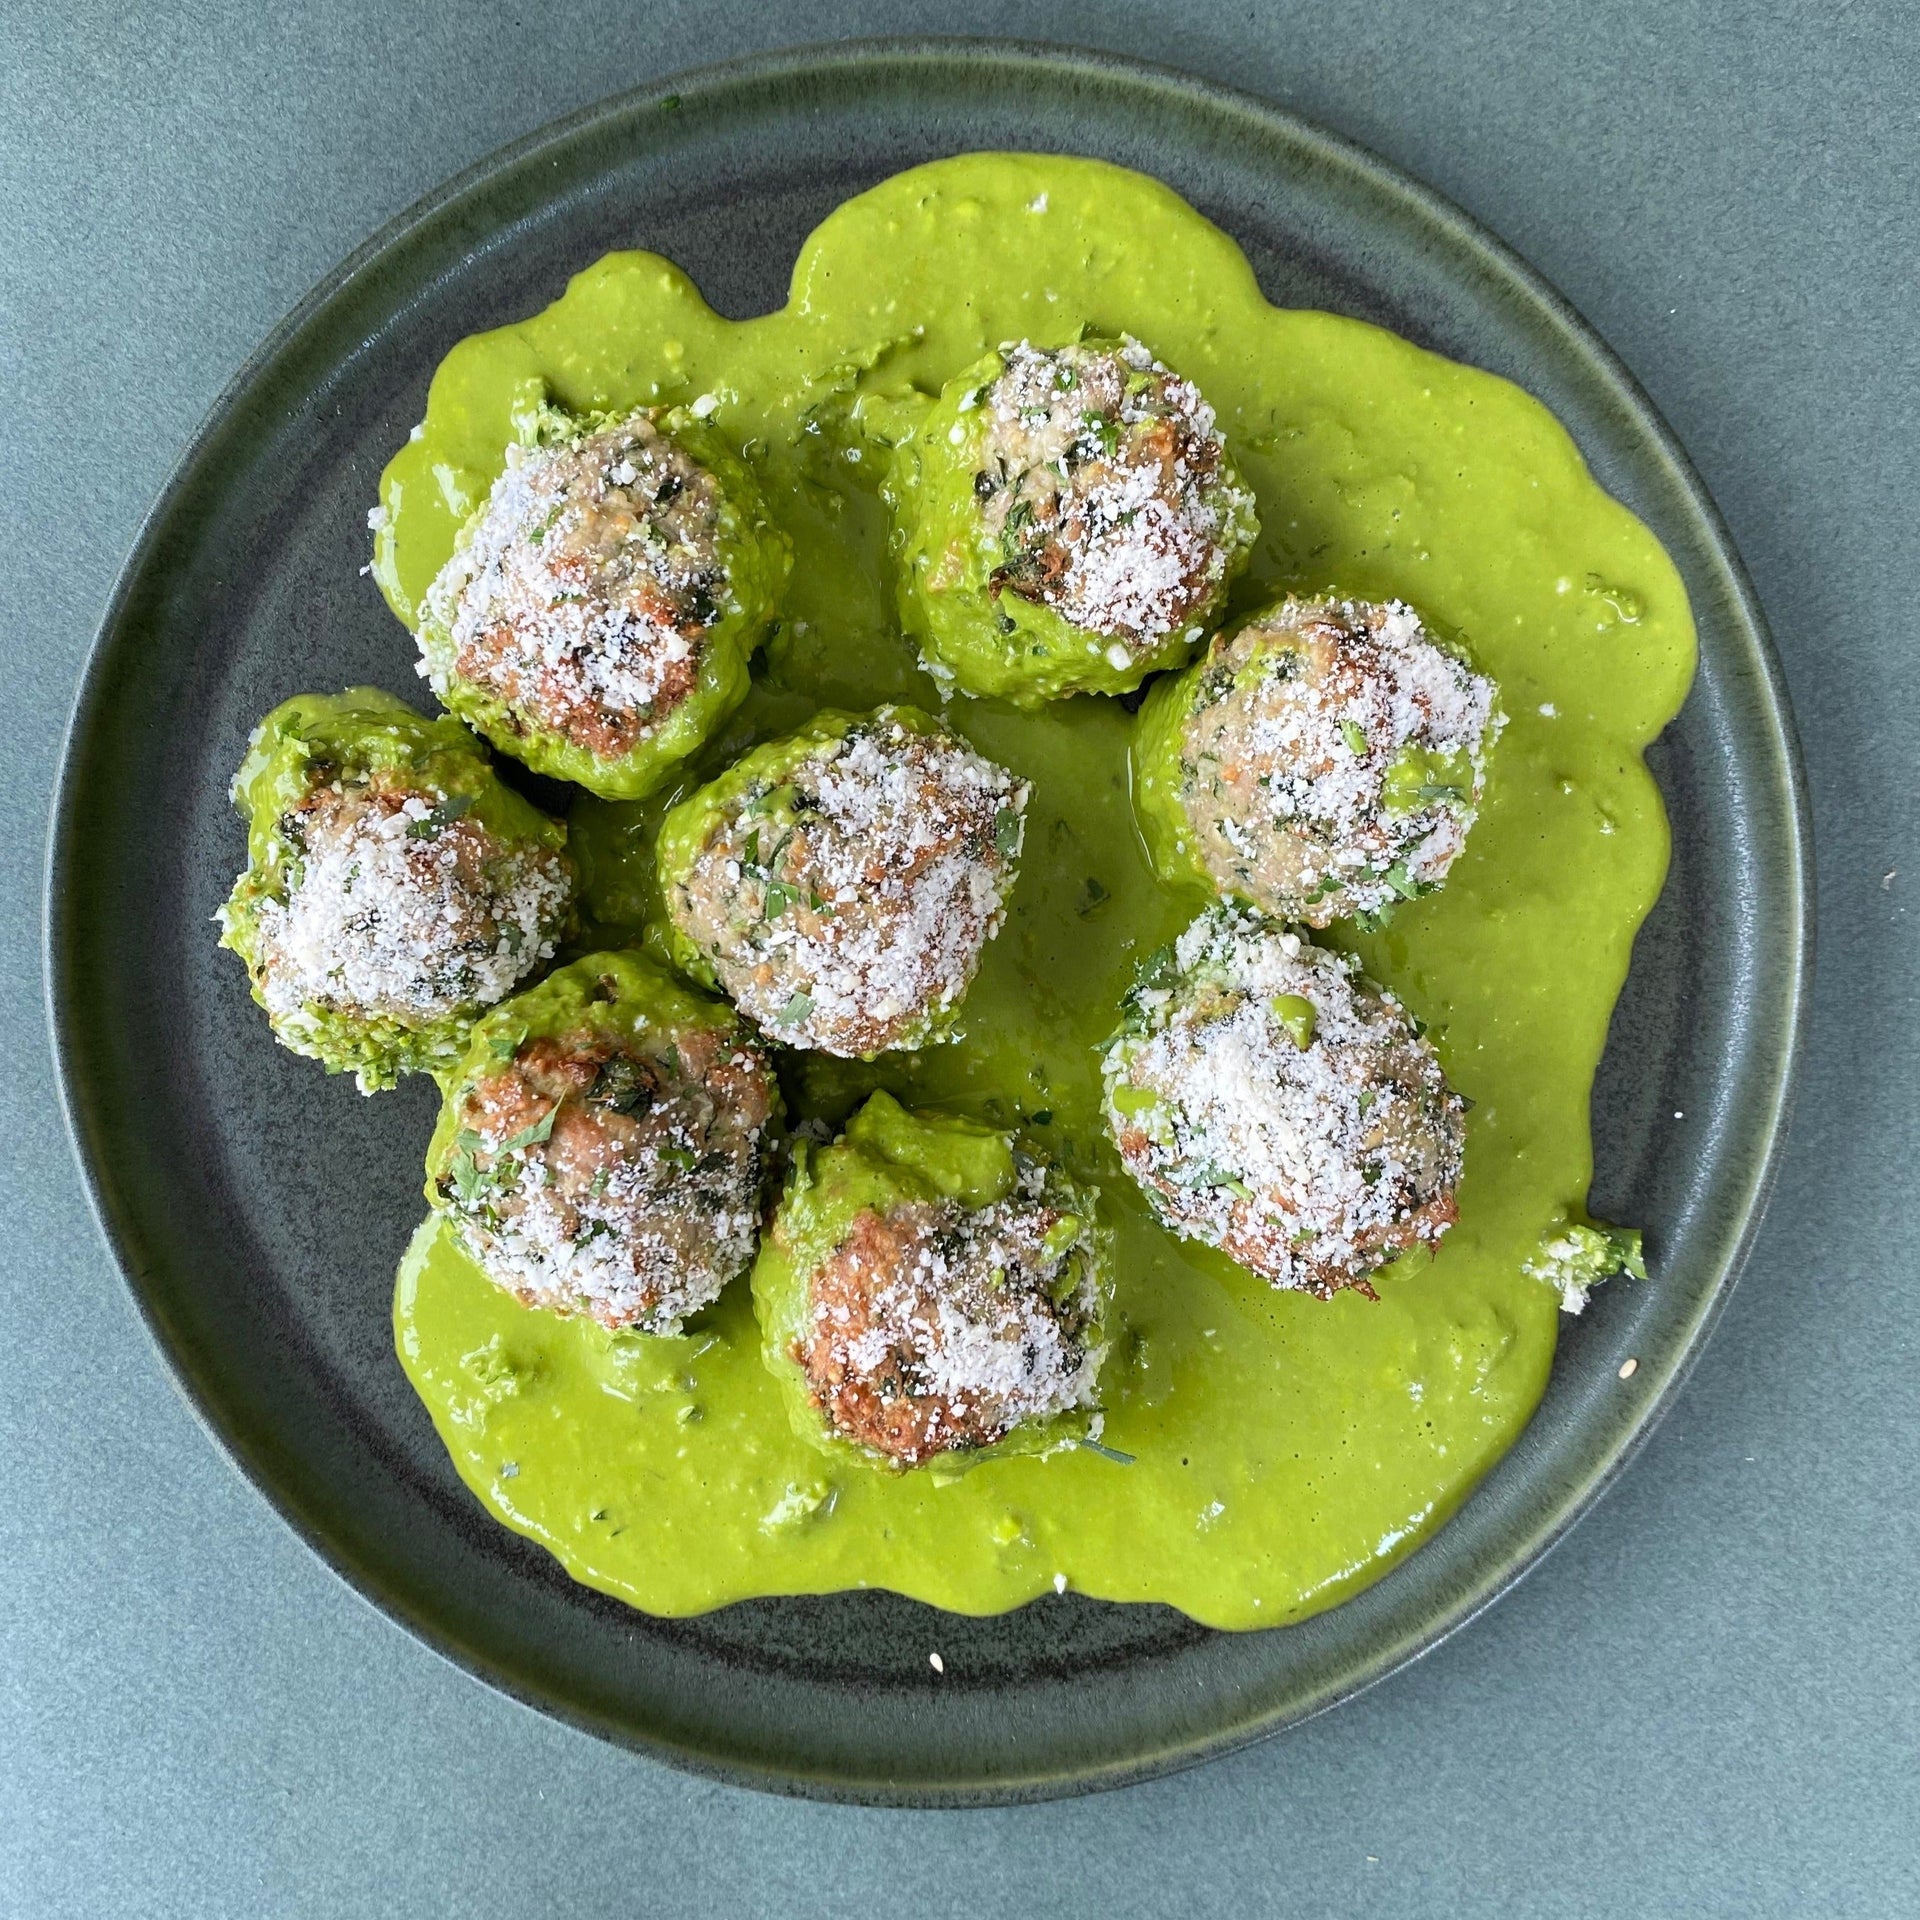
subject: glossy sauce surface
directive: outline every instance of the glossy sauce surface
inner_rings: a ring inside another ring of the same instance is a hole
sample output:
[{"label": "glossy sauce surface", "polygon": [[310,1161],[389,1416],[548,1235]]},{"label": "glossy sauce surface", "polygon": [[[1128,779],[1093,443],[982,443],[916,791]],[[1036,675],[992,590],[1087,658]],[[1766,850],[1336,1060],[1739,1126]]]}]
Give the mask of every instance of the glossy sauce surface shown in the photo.
[{"label": "glossy sauce surface", "polygon": [[[1275,1292],[1218,1256],[1166,1236],[1119,1170],[1099,1126],[1097,1053],[1133,968],[1202,904],[1153,880],[1131,814],[1126,711],[1085,697],[1038,714],[956,700],[949,721],[1035,786],[1009,925],[988,952],[955,1043],[862,1066],[792,1058],[785,1077],[794,1114],[840,1121],[873,1086],[1025,1131],[1102,1188],[1118,1238],[1118,1309],[1127,1329],[1109,1364],[1106,1451],[988,1461],[963,1474],[869,1472],[818,1452],[791,1431],[740,1282],[680,1340],[624,1338],[518,1307],[427,1224],[401,1267],[394,1306],[399,1353],[465,1480],[496,1517],[547,1545],[576,1577],[656,1613],[690,1613],[754,1595],[883,1585],[962,1612],[1002,1610],[1059,1584],[1116,1599],[1162,1600],[1223,1628],[1283,1623],[1366,1585],[1441,1523],[1527,1422],[1552,1364],[1559,1297],[1521,1268],[1587,1193],[1590,1086],[1637,928],[1665,875],[1666,817],[1640,754],[1684,698],[1695,646],[1681,582],[1652,534],[1595,484],[1559,423],[1519,389],[1353,320],[1269,307],[1237,247],[1159,184],[1091,161],[976,154],[901,175],[839,208],[805,244],[784,309],[744,324],[721,320],[670,262],[629,252],[591,266],[545,314],[456,346],[435,378],[424,430],[387,469],[375,570],[397,614],[411,613],[500,466],[517,411],[546,398],[580,410],[714,397],[713,422],[754,461],[797,554],[784,614],[745,706],[693,772],[703,776],[819,707],[939,701],[896,627],[877,468],[941,382],[1004,340],[1129,330],[1204,390],[1259,501],[1263,532],[1236,610],[1293,587],[1405,598],[1463,641],[1499,685],[1509,724],[1492,757],[1482,815],[1443,892],[1400,907],[1380,932],[1333,931],[1428,1024],[1453,1083],[1472,1100],[1460,1222],[1435,1260],[1412,1258],[1331,1303]],[[673,791],[641,806],[580,799],[571,819],[605,943],[646,937],[652,824]]]}]

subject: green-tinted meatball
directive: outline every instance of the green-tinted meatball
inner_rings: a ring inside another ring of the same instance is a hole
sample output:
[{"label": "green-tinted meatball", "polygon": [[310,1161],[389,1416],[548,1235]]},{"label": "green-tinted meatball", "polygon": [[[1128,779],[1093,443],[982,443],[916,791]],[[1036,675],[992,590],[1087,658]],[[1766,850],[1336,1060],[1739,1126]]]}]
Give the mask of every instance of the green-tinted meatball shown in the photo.
[{"label": "green-tinted meatball", "polygon": [[1110,1294],[1106,1237],[1094,1222],[1094,1195],[1020,1149],[1012,1137],[948,1116],[910,1112],[880,1092],[856,1115],[838,1143],[817,1151],[799,1150],[781,1207],[754,1268],[753,1287],[768,1366],[782,1383],[797,1432],[832,1452],[904,1469],[935,1460],[1047,1451],[1098,1431],[1096,1380],[1105,1355]]},{"label": "green-tinted meatball", "polygon": [[1138,720],[1134,758],[1136,802],[1158,865],[1169,879],[1198,874],[1219,892],[1316,928],[1436,889],[1462,849],[1481,797],[1487,755],[1501,724],[1492,683],[1432,636],[1405,604],[1290,598],[1217,637],[1203,662],[1155,687]]},{"label": "green-tinted meatball", "polygon": [[684,410],[650,409],[611,422],[543,411],[528,443],[507,448],[505,468],[424,599],[418,636],[424,673],[446,705],[528,766],[612,798],[644,797],[701,745],[746,693],[749,657],[767,630],[790,567],[790,544],[772,522],[752,475],[707,424]]},{"label": "green-tinted meatball", "polygon": [[262,720],[232,786],[235,803],[249,820],[249,862],[220,913],[221,943],[239,954],[279,1041],[335,1071],[353,1070],[364,1092],[393,1085],[400,1072],[442,1069],[463,1051],[471,1022],[550,960],[571,921],[575,881],[564,829],[500,783],[477,744],[454,720],[427,720],[382,691],[359,688],[338,696],[297,695]]},{"label": "green-tinted meatball", "polygon": [[916,708],[886,707],[864,717],[824,712],[797,734],[761,747],[668,814],[659,837],[659,862],[674,959],[694,977],[721,989],[774,1039],[791,1046],[856,1058],[947,1038],[987,942],[999,931],[1016,873],[1028,787]]},{"label": "green-tinted meatball", "polygon": [[1108,1123],[1123,1161],[1170,1230],[1213,1246],[1278,1286],[1329,1296],[1415,1246],[1436,1244],[1458,1215],[1455,1197],[1464,1148],[1464,1102],[1450,1089],[1436,1055],[1393,995],[1357,974],[1352,963],[1238,909],[1216,908],[1200,917],[1134,987],[1104,1063]]},{"label": "green-tinted meatball", "polygon": [[934,675],[970,694],[1004,697],[1030,707],[1075,692],[1125,693],[1155,670],[1185,663],[1215,618],[1258,533],[1252,495],[1237,475],[1205,399],[1134,340],[1093,339],[1055,349],[1007,345],[949,384],[921,427],[899,448],[885,487],[899,530],[901,617]]},{"label": "green-tinted meatball", "polygon": [[729,1010],[691,994],[630,953],[590,954],[499,1008],[476,1026],[469,1051],[450,1080],[427,1162],[427,1196],[489,1278],[531,1307],[590,1316],[610,1328],[670,1334],[748,1267],[757,1246],[768,1160],[768,1131],[780,1105],[771,1067],[756,1037]]}]

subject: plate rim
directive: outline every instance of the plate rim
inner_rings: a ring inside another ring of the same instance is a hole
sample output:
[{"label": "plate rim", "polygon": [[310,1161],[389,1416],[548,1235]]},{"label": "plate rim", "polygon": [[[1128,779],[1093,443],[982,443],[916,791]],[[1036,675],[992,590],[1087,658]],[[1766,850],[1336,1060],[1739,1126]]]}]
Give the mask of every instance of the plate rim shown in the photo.
[{"label": "plate rim", "polygon": [[[731,1784],[817,1800],[923,1807],[1012,1804],[1134,1784],[1216,1758],[1320,1715],[1415,1662],[1493,1605],[1540,1564],[1617,1481],[1671,1409],[1721,1316],[1744,1268],[1779,1176],[1810,1025],[1815,943],[1815,854],[1804,763],[1783,671],[1754,584],[1712,495],[1665,418],[1628,367],[1564,295],[1514,248],[1437,189],[1357,142],[1276,101],[1171,66],[1054,42],[981,36],[899,35],[799,44],[680,70],[583,105],[485,154],[388,219],[317,281],[253,349],[212,400],[142,517],[90,640],[60,744],[42,872],[43,997],[62,1119],[93,1220],[172,1383],[208,1440],[310,1552],[364,1604],[451,1665],[527,1707],[619,1746]],[[1244,115],[1311,149],[1372,190],[1400,200],[1521,295],[1617,397],[1699,521],[1704,544],[1724,571],[1730,618],[1750,642],[1755,700],[1778,759],[1771,773],[1783,791],[1783,855],[1793,913],[1781,1022],[1785,1038],[1770,1058],[1761,1149],[1745,1173],[1738,1224],[1711,1283],[1682,1326],[1657,1391],[1640,1404],[1630,1428],[1564,1497],[1549,1521],[1495,1571],[1299,1704],[1255,1711],[1214,1730],[1113,1760],[939,1786],[739,1760],[591,1713],[524,1682],[464,1645],[331,1538],[275,1483],[269,1464],[249,1451],[200,1382],[140,1279],[134,1227],[116,1211],[99,1168],[103,1144],[90,1133],[78,1067],[80,1018],[69,986],[74,960],[60,909],[68,875],[83,856],[76,821],[82,747],[108,689],[108,656],[136,591],[204,459],[251,389],[299,342],[306,328],[393,249],[496,176],[595,127],[698,94],[849,68],[960,67],[985,60],[1055,79],[1078,77],[1169,92],[1206,111]]]}]

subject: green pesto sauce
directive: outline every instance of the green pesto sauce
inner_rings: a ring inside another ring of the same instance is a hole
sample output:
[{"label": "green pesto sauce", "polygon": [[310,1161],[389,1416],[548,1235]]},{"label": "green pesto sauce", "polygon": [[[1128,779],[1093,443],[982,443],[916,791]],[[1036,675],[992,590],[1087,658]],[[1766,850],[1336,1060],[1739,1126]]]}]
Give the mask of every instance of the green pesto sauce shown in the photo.
[{"label": "green pesto sauce", "polygon": [[[964,1613],[1005,1609],[1053,1587],[1172,1605],[1234,1629],[1299,1619],[1367,1585],[1443,1521],[1520,1431],[1540,1397],[1554,1352],[1557,1292],[1520,1269],[1587,1192],[1589,1088],[1635,933],[1665,874],[1667,824],[1640,752],[1681,704],[1694,662],[1693,630],[1678,575],[1650,533],[1594,483],[1562,427],[1524,392],[1350,319],[1270,308],[1237,247],[1156,182],[1078,159],[979,154],[907,173],[842,206],[804,246],[784,310],[744,324],[720,320],[669,262],[632,252],[593,265],[543,315],[456,346],[434,379],[425,431],[387,469],[376,571],[397,613],[411,613],[500,464],[516,407],[547,397],[580,409],[717,396],[716,424],[753,459],[797,558],[783,616],[742,712],[688,775],[707,779],[747,745],[797,726],[816,706],[938,701],[898,636],[875,468],[946,380],[1005,339],[1128,329],[1206,392],[1258,501],[1263,532],[1235,608],[1293,587],[1406,598],[1465,638],[1512,719],[1492,756],[1482,817],[1446,887],[1350,942],[1430,1027],[1453,1083],[1473,1100],[1459,1223],[1436,1260],[1413,1257],[1378,1277],[1379,1300],[1290,1296],[1159,1230],[1102,1138],[1096,1053],[1137,960],[1173,935],[1201,902],[1155,882],[1129,803],[1129,718],[1116,703],[1083,697],[1038,714],[956,700],[947,714],[981,749],[1034,781],[1022,873],[1006,930],[988,951],[955,1044],[863,1064],[788,1062],[793,1113],[840,1121],[872,1087],[1027,1132],[1106,1194],[1124,1333],[1110,1360],[1104,1453],[992,1460],[954,1479],[839,1466],[791,1432],[741,1284],[676,1341],[623,1338],[519,1308],[426,1226],[398,1276],[398,1350],[463,1476],[494,1515],[549,1547],[576,1577],[657,1613],[685,1614],[749,1596],[882,1585]],[[632,938],[651,909],[650,836],[664,796],[640,806],[581,800],[573,840],[603,939]]]}]

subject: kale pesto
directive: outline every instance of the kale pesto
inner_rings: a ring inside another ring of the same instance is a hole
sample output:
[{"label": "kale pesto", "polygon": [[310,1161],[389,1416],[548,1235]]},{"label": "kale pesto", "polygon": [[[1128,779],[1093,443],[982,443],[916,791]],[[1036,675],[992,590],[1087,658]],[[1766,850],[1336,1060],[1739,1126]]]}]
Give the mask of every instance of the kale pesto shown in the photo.
[{"label": "kale pesto", "polygon": [[[1510,719],[1488,755],[1481,813],[1441,889],[1327,931],[1422,1022],[1469,1111],[1459,1219],[1434,1260],[1416,1253],[1371,1277],[1379,1299],[1281,1294],[1219,1254],[1171,1238],[1119,1168],[1102,1124],[1099,1055],[1140,962],[1190,923],[1208,893],[1158,874],[1143,851],[1131,790],[1132,713],[1085,694],[1030,712],[993,698],[953,700],[944,717],[978,752],[1030,784],[1019,881],[947,1044],[861,1062],[811,1053],[782,1063],[792,1120],[829,1140],[876,1089],[1004,1131],[1041,1126],[1048,1156],[1101,1191],[1116,1293],[1100,1447],[986,1461],[953,1481],[841,1465],[793,1430],[740,1284],[670,1340],[618,1333],[518,1306],[430,1224],[400,1270],[394,1316],[401,1356],[465,1480],[494,1515],[549,1548],[575,1577],[653,1612],[686,1615],[755,1595],[885,1586],[961,1612],[995,1612],[1056,1589],[1172,1604],[1210,1625],[1240,1629],[1300,1619],[1363,1588],[1437,1529],[1523,1429],[1548,1378],[1562,1293],[1602,1256],[1577,1234],[1591,1169],[1588,1095],[1635,934],[1667,867],[1667,823],[1641,753],[1681,704],[1694,664],[1693,630],[1679,576],[1651,534],[1593,481],[1566,431],[1525,392],[1358,321],[1268,306],[1236,246],[1161,185],[1105,165],[1036,155],[973,155],[914,170],[846,203],[805,244],[785,308],[743,323],[720,319],[671,263],[631,252],[589,266],[546,313],[456,345],[435,379],[422,437],[400,450],[383,480],[376,576],[409,625],[472,506],[486,496],[529,399],[586,411],[719,399],[709,424],[748,458],[797,564],[746,701],[687,772],[684,791],[826,708],[941,702],[898,625],[899,556],[877,483],[946,387],[1009,342],[1131,335],[1207,397],[1263,529],[1223,611],[1229,621],[1296,590],[1405,601],[1470,643]],[[653,839],[671,791],[632,805],[582,798],[570,823],[597,938],[663,947]]]}]

